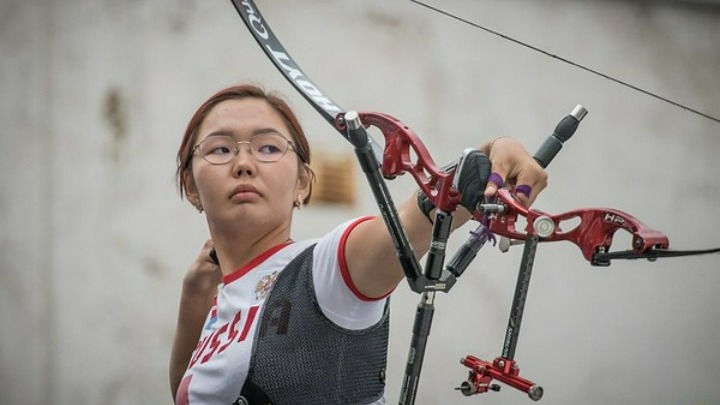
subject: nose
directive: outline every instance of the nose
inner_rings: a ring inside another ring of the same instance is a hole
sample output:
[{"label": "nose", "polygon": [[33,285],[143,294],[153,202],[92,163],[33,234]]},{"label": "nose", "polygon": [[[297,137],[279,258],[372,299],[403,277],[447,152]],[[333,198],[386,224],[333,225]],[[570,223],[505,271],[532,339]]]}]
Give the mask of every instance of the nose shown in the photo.
[{"label": "nose", "polygon": [[255,172],[255,161],[252,155],[251,147],[249,142],[238,142],[236,155],[233,160],[233,174],[237,176],[248,175],[252,176]]}]

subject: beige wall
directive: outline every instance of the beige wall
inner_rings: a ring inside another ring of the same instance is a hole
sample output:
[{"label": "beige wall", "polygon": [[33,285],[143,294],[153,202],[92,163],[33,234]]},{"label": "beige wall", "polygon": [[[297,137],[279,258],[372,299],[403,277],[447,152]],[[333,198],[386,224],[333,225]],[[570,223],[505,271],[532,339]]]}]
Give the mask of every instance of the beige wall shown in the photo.
[{"label": "beige wall", "polygon": [[[229,1],[4,1],[0,2],[0,122],[0,390],[3,404],[170,404],[166,372],[181,277],[207,235],[201,215],[179,200],[173,183],[174,155],[188,117],[208,94],[229,83],[250,79],[286,93],[301,115],[317,151],[353,151],[291,88],[253,42]],[[622,209],[669,235],[674,248],[719,246],[718,226],[720,125],[433,13],[409,1],[289,1],[258,4],[281,40],[308,74],[344,108],[391,113],[412,127],[424,140],[438,162],[450,161],[464,148],[501,134],[514,134],[535,150],[560,118],[579,102],[591,112],[550,169],[551,185],[535,206],[554,214],[580,207],[607,206]],[[607,268],[592,268],[570,244],[547,244],[539,249],[517,354],[523,375],[545,386],[545,404],[720,404],[720,351],[720,255],[642,263],[620,261]],[[717,9],[611,2],[465,0],[438,3],[461,16],[720,117],[720,13]],[[469,354],[489,359],[499,356],[521,250],[503,255],[488,246],[448,296],[440,296],[417,404],[472,403],[516,404],[529,399],[509,388],[484,398],[466,399],[453,390],[467,375],[457,360]],[[417,296],[403,284],[394,295],[388,401],[397,402]],[[351,216],[378,212],[362,177],[358,178],[360,201],[354,208],[308,207],[295,218],[294,238],[312,237]],[[414,187],[405,177],[390,185],[399,201]],[[628,237],[619,238],[619,250],[628,246]],[[451,249],[465,239],[463,229]]]}]

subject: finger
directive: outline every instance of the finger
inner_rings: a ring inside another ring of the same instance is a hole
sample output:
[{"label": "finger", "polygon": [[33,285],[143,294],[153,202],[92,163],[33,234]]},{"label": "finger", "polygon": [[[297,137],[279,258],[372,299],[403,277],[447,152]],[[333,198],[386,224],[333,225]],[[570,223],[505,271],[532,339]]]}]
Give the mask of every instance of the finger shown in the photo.
[{"label": "finger", "polygon": [[528,198],[530,197],[532,190],[532,186],[526,184],[523,184],[516,186],[515,189],[516,194],[525,196]]},{"label": "finger", "polygon": [[486,184],[486,188],[484,192],[484,197],[491,197],[496,195],[498,190],[505,186],[505,174],[498,171],[493,171],[490,175]]},{"label": "finger", "polygon": [[527,184],[522,184],[515,187],[514,193],[517,198],[525,207],[529,207],[532,201],[531,198],[533,191],[533,187]]},{"label": "finger", "polygon": [[201,250],[202,254],[207,254],[210,250],[214,248],[214,244],[212,240],[213,239],[210,239],[206,240]]},{"label": "finger", "polygon": [[219,266],[219,263],[213,241],[209,238],[204,244],[202,250],[201,248],[200,256],[203,260],[214,264]]},{"label": "finger", "polygon": [[213,248],[209,251],[208,255],[213,264],[219,265],[219,262],[215,248]]},{"label": "finger", "polygon": [[518,183],[519,185],[514,188],[514,193],[520,202],[526,207],[530,207],[536,199],[538,195],[546,186],[547,182],[544,176],[538,177],[533,180],[518,179]]}]

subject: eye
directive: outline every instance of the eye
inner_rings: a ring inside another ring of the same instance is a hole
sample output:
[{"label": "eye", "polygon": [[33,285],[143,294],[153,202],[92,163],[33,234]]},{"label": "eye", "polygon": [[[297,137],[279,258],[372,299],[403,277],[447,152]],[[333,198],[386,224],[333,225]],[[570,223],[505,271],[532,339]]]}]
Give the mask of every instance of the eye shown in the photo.
[{"label": "eye", "polygon": [[215,147],[212,147],[214,148],[208,150],[207,154],[212,155],[223,155],[231,153],[230,148],[226,146],[219,146]]},{"label": "eye", "polygon": [[282,149],[276,144],[269,143],[265,143],[258,148],[257,151],[262,154],[274,154],[281,153]]},{"label": "eye", "polygon": [[282,155],[285,151],[287,147],[287,141],[281,136],[273,134],[267,134],[254,137],[251,141],[251,147],[257,154],[265,156],[271,156]]},{"label": "eye", "polygon": [[204,141],[203,148],[203,152],[204,156],[222,156],[234,153],[234,149],[236,142],[232,138],[216,136],[214,137],[210,137]]}]

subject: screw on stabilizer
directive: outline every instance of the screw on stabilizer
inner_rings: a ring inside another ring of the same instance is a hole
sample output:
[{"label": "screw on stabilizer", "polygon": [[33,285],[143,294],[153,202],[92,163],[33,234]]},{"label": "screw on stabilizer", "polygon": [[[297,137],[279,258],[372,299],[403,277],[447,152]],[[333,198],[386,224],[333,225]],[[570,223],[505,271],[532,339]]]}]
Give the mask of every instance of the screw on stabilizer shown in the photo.
[{"label": "screw on stabilizer", "polygon": [[531,400],[537,401],[541,399],[544,393],[544,391],[542,387],[537,385],[533,385],[528,391],[528,395]]},{"label": "screw on stabilizer", "polygon": [[459,387],[453,389],[458,390],[465,396],[470,396],[484,392],[488,390],[498,392],[501,390],[501,386],[498,384],[492,384],[488,385],[486,390],[480,390],[473,384],[468,381],[463,381]]},{"label": "screw on stabilizer", "polygon": [[465,396],[472,396],[472,395],[476,394],[476,390],[474,386],[474,385],[467,381],[463,381],[460,386],[461,387],[456,387],[455,390],[459,390]]}]

